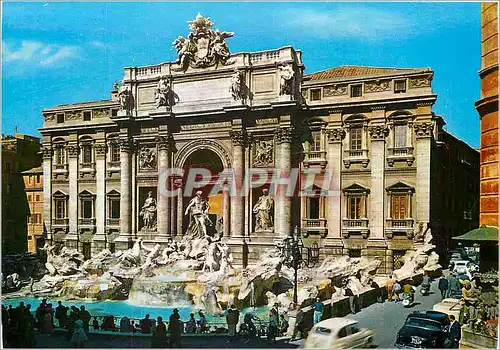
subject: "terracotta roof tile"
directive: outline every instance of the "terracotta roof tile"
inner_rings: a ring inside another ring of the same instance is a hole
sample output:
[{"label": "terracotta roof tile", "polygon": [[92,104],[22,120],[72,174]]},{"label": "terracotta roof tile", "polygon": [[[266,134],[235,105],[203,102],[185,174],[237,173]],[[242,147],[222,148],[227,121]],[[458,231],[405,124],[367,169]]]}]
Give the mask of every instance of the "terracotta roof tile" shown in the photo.
[{"label": "terracotta roof tile", "polygon": [[345,77],[364,76],[377,75],[410,73],[423,72],[431,72],[430,68],[391,68],[377,67],[355,66],[339,66],[341,67],[332,68],[325,70],[305,75],[304,78],[308,80],[323,80],[339,78]]}]

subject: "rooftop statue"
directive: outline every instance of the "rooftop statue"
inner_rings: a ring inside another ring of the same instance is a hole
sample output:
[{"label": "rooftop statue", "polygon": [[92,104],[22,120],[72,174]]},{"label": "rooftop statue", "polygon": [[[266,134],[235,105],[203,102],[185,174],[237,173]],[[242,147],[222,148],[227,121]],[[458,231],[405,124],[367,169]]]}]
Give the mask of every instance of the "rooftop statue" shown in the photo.
[{"label": "rooftop statue", "polygon": [[199,13],[194,21],[188,21],[190,32],[187,38],[180,36],[172,43],[173,47],[177,50],[179,67],[173,69],[176,71],[186,71],[188,67],[195,68],[206,68],[211,66],[220,64],[224,65],[231,64],[228,60],[230,56],[229,49],[224,39],[234,36],[234,32],[227,32],[212,29],[214,24],[209,17],[204,17]]}]

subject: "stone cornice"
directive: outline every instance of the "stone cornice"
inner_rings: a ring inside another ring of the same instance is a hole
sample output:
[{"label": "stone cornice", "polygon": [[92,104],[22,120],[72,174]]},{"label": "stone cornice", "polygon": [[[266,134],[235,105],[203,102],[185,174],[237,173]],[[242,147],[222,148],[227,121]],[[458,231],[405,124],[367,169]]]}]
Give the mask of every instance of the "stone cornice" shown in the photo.
[{"label": "stone cornice", "polygon": [[173,147],[173,140],[171,136],[170,135],[168,136],[159,136],[156,138],[156,142],[160,151],[162,150],[171,151]]}]

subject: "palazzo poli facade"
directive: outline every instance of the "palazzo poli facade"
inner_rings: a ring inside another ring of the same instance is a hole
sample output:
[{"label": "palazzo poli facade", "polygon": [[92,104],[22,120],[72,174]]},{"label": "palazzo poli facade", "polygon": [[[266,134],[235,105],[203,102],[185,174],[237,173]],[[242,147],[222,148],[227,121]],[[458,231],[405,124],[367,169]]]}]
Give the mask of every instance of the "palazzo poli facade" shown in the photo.
[{"label": "palazzo poli facade", "polygon": [[[238,264],[248,258],[249,263],[255,262],[263,248],[274,246],[277,238],[287,235],[298,225],[306,245],[318,243],[322,257],[330,255],[377,256],[382,259],[381,274],[397,268],[405,251],[420,243],[426,230],[439,234],[433,199],[433,178],[439,164],[435,151],[443,130],[444,120],[431,111],[436,98],[431,85],[433,73],[430,69],[400,69],[345,66],[305,75],[301,51],[286,47],[260,52],[230,54],[226,43],[234,33],[212,30],[213,22],[199,15],[191,24],[188,38],[179,37],[174,43],[179,53],[179,60],[149,66],[125,68],[122,83],[116,86],[109,100],[56,106],[44,110],[43,143],[44,218],[49,240],[79,249],[87,257],[103,249],[126,249],[139,236],[147,243],[165,243],[171,238],[180,240],[188,229],[189,217],[185,211],[192,196],[184,196],[185,178],[168,179],[168,187],[177,190],[177,196],[163,196],[161,192],[164,170],[171,168],[208,168],[214,175],[230,168],[234,177],[240,180],[249,168],[275,169],[328,170],[333,173],[332,195],[309,197],[299,195],[287,196],[281,191],[271,194],[274,203],[271,216],[256,223],[256,204],[267,186],[253,189],[247,196],[232,196],[227,188],[208,198],[211,213],[222,219],[218,222]],[[200,188],[206,196],[212,184]]]}]

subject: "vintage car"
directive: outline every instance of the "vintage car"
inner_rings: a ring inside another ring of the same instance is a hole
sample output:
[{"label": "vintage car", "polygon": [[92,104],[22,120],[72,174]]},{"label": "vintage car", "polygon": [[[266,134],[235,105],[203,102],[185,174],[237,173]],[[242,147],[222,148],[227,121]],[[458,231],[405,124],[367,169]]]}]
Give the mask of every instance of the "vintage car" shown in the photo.
[{"label": "vintage car", "polygon": [[435,311],[430,311],[422,312],[416,311],[408,315],[402,328],[398,331],[395,346],[397,348],[447,348],[449,322],[448,315],[444,313]]},{"label": "vintage car", "polygon": [[445,298],[440,302],[434,305],[433,307],[433,311],[444,313],[448,315],[454,315],[458,321],[462,306],[460,303],[460,299],[449,298]]},{"label": "vintage car", "polygon": [[316,324],[311,330],[304,344],[304,348],[352,348],[371,347],[373,342],[373,330],[358,327],[358,321],[344,318],[330,318]]}]

